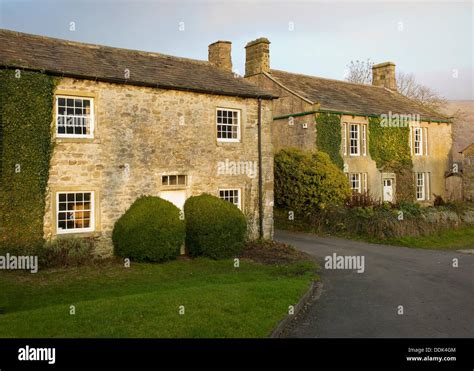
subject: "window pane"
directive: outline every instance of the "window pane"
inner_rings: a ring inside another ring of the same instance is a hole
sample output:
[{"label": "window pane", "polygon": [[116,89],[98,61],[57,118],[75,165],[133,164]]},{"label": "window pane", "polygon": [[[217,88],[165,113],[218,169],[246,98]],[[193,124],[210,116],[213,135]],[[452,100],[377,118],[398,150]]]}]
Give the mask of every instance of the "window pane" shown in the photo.
[{"label": "window pane", "polygon": [[216,121],[217,128],[217,135],[218,139],[239,139],[238,133],[239,123],[238,116],[239,118],[239,112],[230,110],[217,110],[217,123]]},{"label": "window pane", "polygon": [[59,201],[57,207],[57,224],[58,230],[79,230],[91,227],[91,216],[93,211],[91,201],[91,193],[77,192],[72,192],[68,193],[60,193],[58,196]]}]

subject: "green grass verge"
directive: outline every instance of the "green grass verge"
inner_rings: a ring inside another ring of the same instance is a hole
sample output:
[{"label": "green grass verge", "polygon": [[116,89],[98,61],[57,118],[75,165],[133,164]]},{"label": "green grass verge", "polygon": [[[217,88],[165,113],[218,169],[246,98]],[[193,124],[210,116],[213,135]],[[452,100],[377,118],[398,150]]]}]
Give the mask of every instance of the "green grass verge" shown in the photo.
[{"label": "green grass verge", "polygon": [[458,229],[444,231],[430,236],[412,237],[397,238],[373,241],[372,242],[403,246],[410,247],[428,249],[452,249],[456,250],[461,249],[474,249],[474,227],[467,227]]},{"label": "green grass verge", "polygon": [[[4,312],[0,317],[0,337],[151,337],[155,338],[238,337],[266,337],[287,313],[289,305],[294,305],[308,288],[311,280],[315,278],[315,265],[310,261],[283,266],[269,266],[241,260],[239,268],[233,268],[233,260],[192,259],[175,261],[163,264],[133,264],[129,269],[117,264],[81,267],[64,270],[47,270],[36,273],[0,272],[0,306]],[[70,305],[75,305],[76,315],[70,315]],[[183,316],[177,312],[182,304],[186,310]]]}]

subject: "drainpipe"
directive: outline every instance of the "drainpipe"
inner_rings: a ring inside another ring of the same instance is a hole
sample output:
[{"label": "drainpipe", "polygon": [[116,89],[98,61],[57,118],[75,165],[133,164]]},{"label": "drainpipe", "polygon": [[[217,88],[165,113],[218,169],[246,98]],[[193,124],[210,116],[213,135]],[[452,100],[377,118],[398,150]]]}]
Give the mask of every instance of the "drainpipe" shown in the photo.
[{"label": "drainpipe", "polygon": [[262,102],[261,98],[258,98],[258,169],[258,191],[259,213],[259,237],[263,238],[264,234],[263,227],[263,219],[264,221],[263,212],[263,174],[262,167],[263,169],[262,162],[262,116],[261,112],[262,106]]}]

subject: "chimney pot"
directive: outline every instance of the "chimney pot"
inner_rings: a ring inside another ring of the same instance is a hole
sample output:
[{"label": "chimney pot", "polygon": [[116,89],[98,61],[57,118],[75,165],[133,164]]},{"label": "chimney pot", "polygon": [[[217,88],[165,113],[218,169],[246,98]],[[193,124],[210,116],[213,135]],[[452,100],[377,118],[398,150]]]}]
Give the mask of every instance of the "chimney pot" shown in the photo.
[{"label": "chimney pot", "polygon": [[231,41],[217,41],[209,45],[208,50],[208,61],[212,64],[226,71],[232,72],[231,47]]},{"label": "chimney pot", "polygon": [[372,66],[372,85],[377,86],[384,87],[388,89],[396,91],[397,89],[395,70],[395,64],[392,62],[386,62],[378,64]]}]

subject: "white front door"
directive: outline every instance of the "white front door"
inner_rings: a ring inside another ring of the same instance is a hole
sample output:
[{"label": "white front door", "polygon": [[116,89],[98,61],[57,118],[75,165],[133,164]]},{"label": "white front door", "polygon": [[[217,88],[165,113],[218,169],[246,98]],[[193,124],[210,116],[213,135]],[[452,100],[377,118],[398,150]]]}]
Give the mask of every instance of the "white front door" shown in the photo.
[{"label": "white front door", "polygon": [[383,182],[383,200],[387,202],[393,202],[393,179],[384,179]]},{"label": "white front door", "polygon": [[161,191],[160,193],[160,197],[172,203],[181,210],[183,210],[184,204],[186,200],[186,190],[172,190],[168,191]]}]

